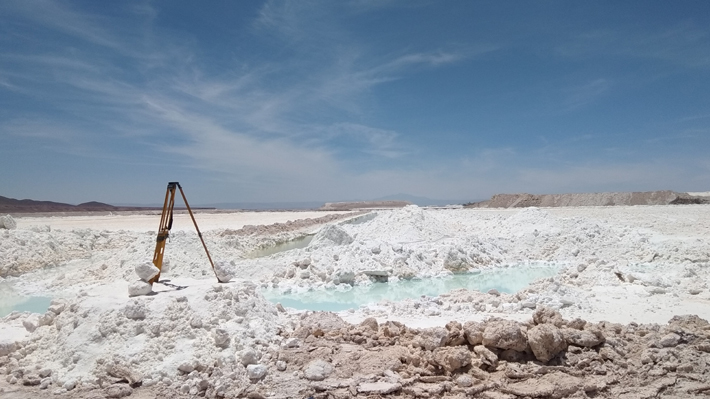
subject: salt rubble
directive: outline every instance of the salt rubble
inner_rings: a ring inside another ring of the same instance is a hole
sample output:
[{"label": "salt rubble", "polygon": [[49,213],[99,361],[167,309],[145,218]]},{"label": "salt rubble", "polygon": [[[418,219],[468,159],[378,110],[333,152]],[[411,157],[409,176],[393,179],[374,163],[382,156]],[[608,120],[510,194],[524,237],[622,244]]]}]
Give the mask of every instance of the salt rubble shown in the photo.
[{"label": "salt rubble", "polygon": [[[677,314],[692,313],[708,319],[707,268],[710,256],[706,234],[710,224],[710,206],[678,206],[567,210],[524,209],[511,211],[425,210],[415,207],[382,213],[361,224],[327,224],[307,247],[252,260],[245,255],[257,248],[299,237],[303,232],[295,230],[267,236],[251,235],[228,230],[209,230],[203,234],[214,259],[231,261],[227,269],[245,281],[217,285],[195,233],[175,231],[168,245],[173,283],[191,277],[186,290],[163,290],[153,296],[129,298],[125,294],[128,282],[135,279],[134,265],[151,256],[156,234],[121,231],[61,230],[39,227],[0,231],[0,274],[26,294],[45,292],[61,297],[45,315],[12,314],[3,319],[3,325],[20,325],[28,335],[2,347],[9,355],[0,357],[0,370],[11,380],[64,389],[80,386],[107,386],[118,381],[170,387],[189,394],[204,393],[240,396],[266,383],[278,386],[277,379],[292,371],[294,364],[282,358],[286,338],[312,341],[323,337],[319,332],[298,336],[299,315],[283,312],[260,296],[257,289],[297,290],[331,288],[370,283],[373,278],[401,279],[424,278],[461,271],[536,261],[567,266],[558,276],[542,280],[515,294],[481,293],[459,290],[438,297],[377,304],[341,314],[344,320],[357,323],[374,316],[380,323],[406,321],[408,326],[432,327],[453,321],[482,320],[495,315],[523,321],[536,309],[558,309],[565,318],[663,324]],[[408,388],[411,384],[395,380],[355,381],[354,393],[368,394]],[[643,327],[666,334],[658,337],[661,346],[678,344],[671,327]],[[292,392],[299,392],[305,370],[327,370],[316,366],[297,369]],[[545,345],[534,354],[539,359],[555,358],[556,346]],[[534,330],[533,337],[551,337],[556,342],[555,334],[546,327]],[[455,376],[456,384],[473,386],[465,375]],[[483,359],[493,357],[481,348],[474,353]],[[326,356],[316,346],[313,356]],[[107,292],[121,292],[122,296],[110,296]]]},{"label": "salt rubble", "polygon": [[214,284],[192,281],[189,290],[164,291],[155,296],[119,299],[83,296],[70,300],[56,300],[45,315],[31,316],[23,321],[32,333],[26,341],[20,342],[0,364],[10,380],[35,381],[34,375],[42,373],[51,378],[51,386],[68,388],[79,385],[86,387],[103,387],[128,378],[133,385],[140,383],[149,386],[159,383],[176,388],[186,393],[199,390],[204,392],[209,374],[209,385],[216,393],[240,386],[248,386],[250,378],[265,372],[263,367],[250,371],[240,366],[243,353],[251,353],[254,363],[269,361],[283,339],[277,334],[289,325],[288,318],[260,295],[252,283],[243,281],[226,284]]}]

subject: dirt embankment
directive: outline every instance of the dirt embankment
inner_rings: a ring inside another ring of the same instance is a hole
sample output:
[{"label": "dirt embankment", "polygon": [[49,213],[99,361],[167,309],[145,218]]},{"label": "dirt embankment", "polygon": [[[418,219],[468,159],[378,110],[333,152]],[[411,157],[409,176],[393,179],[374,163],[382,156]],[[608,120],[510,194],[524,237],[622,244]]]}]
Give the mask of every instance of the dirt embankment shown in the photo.
[{"label": "dirt embankment", "polygon": [[585,206],[654,205],[687,204],[705,204],[710,203],[710,198],[691,195],[687,193],[680,193],[667,190],[662,191],[640,192],[581,193],[571,194],[546,194],[538,195],[525,193],[515,194],[496,194],[489,200],[480,202],[465,204],[467,208],[511,208],[534,207],[562,207]]},{"label": "dirt embankment", "polygon": [[282,333],[282,343],[263,352],[247,348],[228,361],[184,363],[179,366],[180,373],[167,385],[164,378],[158,383],[136,371],[135,366],[106,362],[106,376],[94,384],[84,384],[73,390],[57,389],[52,377],[40,377],[52,371],[30,366],[20,367],[22,359],[37,347],[37,343],[29,343],[0,358],[0,366],[6,375],[0,386],[10,398],[33,398],[47,392],[55,392],[56,397],[74,399],[136,397],[182,398],[187,397],[224,398],[306,397],[317,399],[344,398],[468,398],[473,397],[506,399],[529,398],[696,398],[709,392],[708,377],[710,323],[695,316],[676,316],[664,325],[590,323],[580,319],[566,320],[553,309],[539,308],[528,323],[496,319],[479,322],[450,322],[444,327],[413,329],[393,321],[381,323],[370,317],[358,325],[347,324],[334,313],[305,313],[293,333]]}]

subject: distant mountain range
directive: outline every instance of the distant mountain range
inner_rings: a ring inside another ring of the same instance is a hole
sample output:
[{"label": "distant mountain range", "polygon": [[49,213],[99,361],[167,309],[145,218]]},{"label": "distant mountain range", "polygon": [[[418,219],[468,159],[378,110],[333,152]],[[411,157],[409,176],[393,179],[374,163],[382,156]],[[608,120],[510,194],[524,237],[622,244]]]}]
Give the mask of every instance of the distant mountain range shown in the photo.
[{"label": "distant mountain range", "polygon": [[[104,203],[93,201],[75,205],[50,201],[40,201],[28,199],[19,200],[11,198],[0,196],[0,214],[7,213],[30,213],[53,212],[103,212],[128,211],[162,210],[162,205],[158,207],[144,206],[116,206]],[[175,207],[175,209],[186,209],[183,207]],[[204,209],[202,208],[193,208],[196,209]]]},{"label": "distant mountain range", "polygon": [[[74,212],[102,212],[125,211],[162,210],[162,204],[151,204],[147,205],[131,204],[114,205],[93,201],[75,205],[57,202],[26,199],[21,200],[0,196],[0,213]],[[304,210],[321,208],[325,203],[313,201],[305,202],[244,202],[222,203],[203,204],[191,207],[195,209],[233,209],[256,210]],[[368,200],[369,201],[406,201],[419,206],[440,206],[472,202],[469,200],[439,200],[405,194],[397,194]],[[363,201],[361,200],[352,200],[350,201],[336,201],[343,202]],[[185,208],[176,206],[176,210]]]}]

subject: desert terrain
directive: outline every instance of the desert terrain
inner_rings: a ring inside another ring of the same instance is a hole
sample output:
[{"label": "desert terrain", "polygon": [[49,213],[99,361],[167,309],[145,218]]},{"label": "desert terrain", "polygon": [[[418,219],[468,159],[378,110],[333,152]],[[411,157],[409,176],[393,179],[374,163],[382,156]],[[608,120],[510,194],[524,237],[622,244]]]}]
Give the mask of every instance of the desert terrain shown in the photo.
[{"label": "desert terrain", "polygon": [[[359,211],[196,213],[197,222],[221,276],[231,281],[219,284],[187,215],[177,215],[166,249],[167,265],[149,295],[128,296],[140,284],[141,266],[152,259],[159,214],[134,214],[7,217],[0,233],[0,307],[7,313],[0,321],[0,397],[93,397],[324,398],[368,397],[601,398],[699,397],[710,391],[710,292],[707,286],[710,262],[710,204],[430,209],[410,205],[402,208]],[[11,310],[32,298],[48,302],[39,313]],[[325,306],[342,307],[332,312],[307,310]],[[486,280],[491,288],[469,288]]]}]

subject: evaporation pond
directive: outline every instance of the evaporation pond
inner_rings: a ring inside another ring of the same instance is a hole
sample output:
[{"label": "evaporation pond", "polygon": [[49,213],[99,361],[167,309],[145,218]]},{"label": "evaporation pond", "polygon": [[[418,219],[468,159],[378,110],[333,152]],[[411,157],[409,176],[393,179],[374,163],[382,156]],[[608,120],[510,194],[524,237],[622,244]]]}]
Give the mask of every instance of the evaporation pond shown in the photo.
[{"label": "evaporation pond", "polygon": [[465,273],[433,278],[405,280],[383,283],[374,283],[370,285],[341,288],[337,289],[291,293],[281,293],[276,290],[268,290],[263,292],[264,296],[273,303],[280,303],[284,306],[302,310],[341,311],[386,300],[395,302],[410,298],[416,298],[426,295],[432,297],[462,288],[484,292],[493,289],[506,293],[514,293],[523,289],[536,280],[556,275],[560,269],[559,267],[541,267],[517,266],[483,271],[478,273]]},{"label": "evaporation pond", "polygon": [[22,312],[45,313],[50,305],[51,298],[38,296],[24,296],[20,294],[8,283],[0,283],[0,317],[4,317],[14,311]]},{"label": "evaporation pond", "polygon": [[303,237],[271,246],[253,251],[247,256],[250,258],[256,258],[269,256],[277,253],[291,250],[295,249],[306,248],[313,238],[313,235],[308,235]]}]

